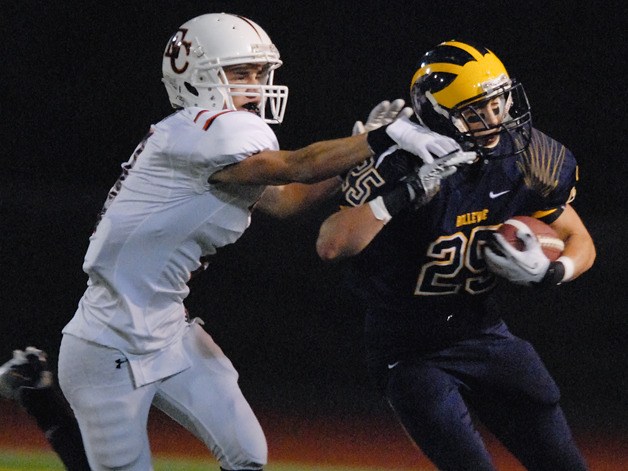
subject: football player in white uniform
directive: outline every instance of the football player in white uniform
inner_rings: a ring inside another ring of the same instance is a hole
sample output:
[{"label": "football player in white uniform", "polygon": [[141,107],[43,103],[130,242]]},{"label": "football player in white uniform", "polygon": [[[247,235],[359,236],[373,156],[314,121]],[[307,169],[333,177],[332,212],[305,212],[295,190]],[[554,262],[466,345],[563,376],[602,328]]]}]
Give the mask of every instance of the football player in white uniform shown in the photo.
[{"label": "football player in white uniform", "polygon": [[282,121],[288,93],[287,87],[274,84],[274,72],[282,63],[276,48],[262,28],[249,19],[224,13],[202,15],[183,24],[168,42],[163,57],[163,81],[176,112],[153,126],[123,168],[123,174],[111,189],[90,242],[83,267],[90,280],[74,316],[64,328],[59,355],[59,381],[79,423],[91,469],[152,470],[146,425],[150,406],[155,405],[203,441],[225,470],[260,470],[267,461],[267,446],[261,427],[240,390],[234,366],[196,320],[188,320],[184,305],[190,277],[204,266],[203,260],[225,245],[235,242],[249,226],[251,210],[261,198],[264,210],[280,214],[287,204],[306,205],[297,193],[284,192],[281,202],[277,192],[264,192],[267,185],[283,185],[291,182],[314,183],[333,177],[394,144],[424,159],[432,159],[430,151],[439,155],[460,150],[452,139],[433,134],[403,118],[373,131],[338,140],[319,142],[295,151],[281,151],[269,124]]}]

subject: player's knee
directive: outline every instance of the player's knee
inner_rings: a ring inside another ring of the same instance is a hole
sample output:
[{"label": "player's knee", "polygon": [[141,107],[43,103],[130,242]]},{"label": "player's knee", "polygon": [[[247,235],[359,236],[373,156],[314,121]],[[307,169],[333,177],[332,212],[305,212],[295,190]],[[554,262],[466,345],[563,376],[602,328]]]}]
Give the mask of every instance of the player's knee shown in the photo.
[{"label": "player's knee", "polygon": [[142,464],[142,446],[140,440],[124,440],[123,442],[108,446],[100,446],[96,445],[93,450],[93,459],[98,465],[96,469],[109,470],[123,470],[127,471],[144,469],[145,464]]},{"label": "player's knee", "polygon": [[[94,450],[93,458],[97,465],[96,469],[107,470],[122,470],[126,471],[146,469],[146,464],[142,464],[142,446],[122,446],[107,450],[101,449]],[[90,463],[93,467],[92,459]]]},{"label": "player's knee", "polygon": [[268,457],[268,449],[265,437],[260,426],[258,431],[254,426],[245,433],[238,433],[238,450],[232,448],[222,451],[225,453],[219,461],[224,468],[228,464],[226,469],[235,470],[257,470],[261,469],[266,465]]},{"label": "player's knee", "polygon": [[231,404],[223,404],[226,410],[233,411],[230,415],[230,425],[221,431],[227,433],[209,435],[206,443],[224,470],[260,470],[266,465],[268,457],[268,448],[265,436],[259,423],[246,403],[236,401]]},{"label": "player's knee", "polygon": [[524,365],[524,366],[518,369],[519,377],[518,385],[515,389],[515,393],[519,394],[524,398],[532,402],[544,405],[553,406],[559,403],[561,396],[560,391],[558,386],[542,362],[531,344],[525,341],[521,341],[518,347],[517,356]]},{"label": "player's knee", "polygon": [[404,402],[408,398],[413,398],[413,402],[418,402],[431,409],[434,405],[439,404],[449,395],[452,389],[451,379],[445,374],[435,368],[424,367],[420,365],[414,365],[401,363],[392,368],[387,386],[386,393],[388,399],[392,402]]},{"label": "player's knee", "polygon": [[143,470],[150,466],[150,456],[145,428],[138,424],[134,426],[125,421],[121,421],[114,410],[109,416],[101,413],[99,424],[93,424],[85,429],[86,448],[91,466],[99,470]]},{"label": "player's knee", "polygon": [[534,395],[536,400],[542,404],[550,406],[554,406],[560,403],[561,396],[560,391],[558,387],[555,383],[551,383],[553,384],[548,386],[543,390],[539,391]]}]

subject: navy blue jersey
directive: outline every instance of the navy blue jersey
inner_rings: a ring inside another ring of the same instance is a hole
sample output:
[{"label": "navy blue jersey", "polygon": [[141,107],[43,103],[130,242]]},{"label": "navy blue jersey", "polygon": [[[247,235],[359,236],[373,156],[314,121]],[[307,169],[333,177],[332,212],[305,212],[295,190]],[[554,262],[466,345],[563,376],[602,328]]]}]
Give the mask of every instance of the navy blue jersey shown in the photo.
[{"label": "navy blue jersey", "polygon": [[[367,308],[367,337],[386,352],[438,348],[451,340],[464,338],[499,314],[486,311],[485,297],[496,285],[496,277],[487,271],[482,255],[482,247],[489,233],[508,218],[515,215],[533,215],[547,222],[555,220],[575,194],[577,164],[571,152],[561,144],[535,129],[528,151],[515,157],[484,160],[462,168],[442,182],[440,191],[429,204],[417,210],[409,209],[393,218],[364,251],[350,261],[349,284]],[[343,182],[342,203],[346,206],[359,205],[389,191],[413,167],[421,163],[417,157],[400,150],[376,156],[348,173]]]}]

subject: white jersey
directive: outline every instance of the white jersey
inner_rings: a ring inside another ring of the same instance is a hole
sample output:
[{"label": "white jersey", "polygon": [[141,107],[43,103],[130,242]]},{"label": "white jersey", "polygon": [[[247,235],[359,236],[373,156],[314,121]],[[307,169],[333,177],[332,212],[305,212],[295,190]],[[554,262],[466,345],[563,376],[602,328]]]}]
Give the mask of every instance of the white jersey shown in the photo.
[{"label": "white jersey", "polygon": [[185,369],[189,364],[180,345],[187,326],[183,302],[189,291],[187,284],[192,273],[201,267],[200,257],[216,253],[216,249],[236,241],[249,225],[251,208],[264,191],[264,185],[209,184],[208,179],[214,172],[264,150],[278,150],[277,137],[263,120],[249,112],[233,111],[214,113],[198,108],[187,108],[168,117],[152,127],[148,137],[138,147],[129,161],[123,165],[124,173],[111,190],[98,225],[90,240],[83,267],[89,277],[88,286],[71,321],[62,329],[64,333],[122,351],[129,360],[137,385],[145,384]]}]

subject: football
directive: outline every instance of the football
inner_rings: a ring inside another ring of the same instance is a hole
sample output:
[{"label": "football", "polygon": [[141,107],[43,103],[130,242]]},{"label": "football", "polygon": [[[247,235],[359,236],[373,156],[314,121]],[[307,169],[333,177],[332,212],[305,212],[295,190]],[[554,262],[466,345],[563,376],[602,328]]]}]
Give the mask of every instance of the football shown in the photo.
[{"label": "football", "polygon": [[544,253],[552,261],[558,260],[564,249],[564,243],[552,227],[536,218],[528,216],[514,216],[503,223],[497,230],[505,239],[509,243],[518,250],[523,250],[524,246],[523,242],[517,237],[517,231],[522,224],[528,227],[536,236],[540,243]]}]

